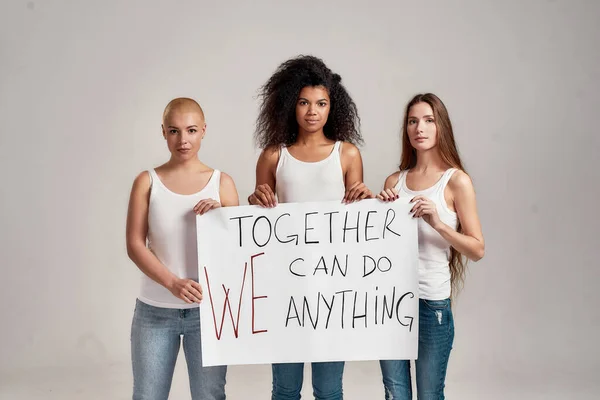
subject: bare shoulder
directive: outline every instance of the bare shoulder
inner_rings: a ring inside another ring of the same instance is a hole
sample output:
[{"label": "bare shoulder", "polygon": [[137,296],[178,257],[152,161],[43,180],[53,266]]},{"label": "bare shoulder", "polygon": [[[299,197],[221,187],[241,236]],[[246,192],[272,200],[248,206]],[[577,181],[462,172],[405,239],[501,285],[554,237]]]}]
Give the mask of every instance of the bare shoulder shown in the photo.
[{"label": "bare shoulder", "polygon": [[221,189],[222,188],[228,188],[235,187],[235,183],[233,179],[230,175],[226,173],[221,171],[220,182]]},{"label": "bare shoulder", "polygon": [[278,160],[280,153],[281,149],[280,146],[274,145],[264,148],[263,150],[260,157],[266,160],[272,161],[274,160]]},{"label": "bare shoulder", "polygon": [[143,171],[138,174],[134,180],[133,185],[133,190],[136,191],[146,191],[150,189],[151,183],[151,179],[150,175],[148,171]]},{"label": "bare shoulder", "polygon": [[346,157],[350,158],[359,157],[360,155],[360,151],[357,146],[351,143],[347,142],[342,142],[341,145],[341,154]]},{"label": "bare shoulder", "polygon": [[219,193],[222,206],[226,207],[239,205],[239,198],[236,186],[232,177],[228,174],[224,172],[221,172]]},{"label": "bare shoulder", "polygon": [[452,192],[457,193],[463,193],[472,192],[474,189],[472,181],[469,175],[465,171],[461,170],[457,170],[451,177],[448,183],[448,185]]},{"label": "bare shoulder", "polygon": [[129,202],[130,212],[144,209],[147,205],[149,201],[151,188],[151,177],[148,171],[143,171],[137,175],[134,181],[131,189]]},{"label": "bare shoulder", "polygon": [[387,188],[392,188],[396,186],[399,180],[400,175],[401,171],[396,171],[387,177],[384,186],[387,190]]},{"label": "bare shoulder", "polygon": [[277,164],[279,160],[280,152],[280,147],[275,145],[264,148],[261,152],[257,162],[257,168],[261,169],[266,167],[268,169],[274,169]]}]

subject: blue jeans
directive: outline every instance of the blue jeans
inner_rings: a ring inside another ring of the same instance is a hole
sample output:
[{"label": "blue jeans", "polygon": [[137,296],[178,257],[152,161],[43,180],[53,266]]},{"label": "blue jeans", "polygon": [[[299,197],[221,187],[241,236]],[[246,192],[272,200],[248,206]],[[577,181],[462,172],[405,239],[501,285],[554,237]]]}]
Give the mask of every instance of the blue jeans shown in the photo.
[{"label": "blue jeans", "polygon": [[[313,394],[316,400],[343,400],[342,381],[344,366],[344,362],[316,362],[311,364],[312,374]],[[303,377],[304,363],[287,363],[285,364],[273,364],[272,369],[273,379],[272,400],[297,400],[301,398],[300,394],[303,383]]]},{"label": "blue jeans", "polygon": [[[417,396],[418,400],[444,400],[445,379],[448,362],[454,338],[454,323],[450,299],[440,300],[429,300],[419,299],[419,343],[418,358],[415,363],[416,369]],[[410,371],[410,362],[406,360],[381,360],[380,362],[385,390],[385,400],[412,400],[412,391]]]},{"label": "blue jeans", "polygon": [[192,400],[221,400],[225,399],[226,366],[208,367],[202,367],[199,308],[181,310],[155,307],[137,300],[132,324],[131,339],[132,362],[134,383],[133,394],[133,400],[168,400],[173,374],[183,336],[183,345],[188,371]]}]

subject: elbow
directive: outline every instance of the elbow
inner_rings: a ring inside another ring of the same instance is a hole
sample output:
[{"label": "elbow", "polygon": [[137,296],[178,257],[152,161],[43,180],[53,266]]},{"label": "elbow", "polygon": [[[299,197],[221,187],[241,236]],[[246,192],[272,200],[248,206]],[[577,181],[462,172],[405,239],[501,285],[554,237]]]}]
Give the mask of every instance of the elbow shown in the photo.
[{"label": "elbow", "polygon": [[139,247],[137,243],[128,240],[126,245],[127,253],[127,254],[130,259],[131,260],[135,262],[137,258],[137,254],[139,253],[138,249]]},{"label": "elbow", "polygon": [[485,253],[485,247],[483,243],[481,243],[477,248],[472,256],[472,261],[476,262],[480,260],[484,257]]},{"label": "elbow", "polygon": [[133,246],[128,243],[126,247],[127,247],[127,254],[130,260],[133,260],[134,256],[134,251]]}]

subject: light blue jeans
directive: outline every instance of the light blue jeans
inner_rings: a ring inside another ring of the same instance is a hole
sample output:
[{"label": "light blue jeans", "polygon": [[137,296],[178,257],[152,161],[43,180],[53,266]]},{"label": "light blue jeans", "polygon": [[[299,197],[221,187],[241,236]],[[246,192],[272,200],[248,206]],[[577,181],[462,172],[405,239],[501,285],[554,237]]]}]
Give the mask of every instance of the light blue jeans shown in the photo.
[{"label": "light blue jeans", "polygon": [[[432,301],[432,300],[419,299],[419,343],[418,358],[415,363],[416,369],[417,396],[418,400],[443,400],[447,366],[454,339],[454,323],[450,299]],[[382,360],[380,362],[385,390],[385,400],[412,400],[412,391],[410,369],[410,362],[406,360]]]},{"label": "light blue jeans", "polygon": [[155,307],[137,300],[133,318],[131,334],[131,347],[134,384],[133,393],[133,400],[168,400],[174,369],[182,341],[187,364],[192,400],[225,400],[226,366],[210,367],[202,367],[199,308],[181,310]]},{"label": "light blue jeans", "polygon": [[[311,364],[312,376],[313,394],[316,400],[343,400],[342,380],[344,367],[344,362],[316,362]],[[304,363],[272,364],[273,381],[272,400],[297,400],[301,398],[300,394],[303,384],[303,377]]]}]

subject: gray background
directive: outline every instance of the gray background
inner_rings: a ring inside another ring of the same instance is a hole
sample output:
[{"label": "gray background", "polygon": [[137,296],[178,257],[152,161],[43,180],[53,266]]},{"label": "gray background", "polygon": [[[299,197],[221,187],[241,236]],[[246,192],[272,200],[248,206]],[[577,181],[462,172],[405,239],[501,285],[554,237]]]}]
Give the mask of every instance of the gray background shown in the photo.
[{"label": "gray background", "polygon": [[[449,367],[447,397],[453,399],[510,399],[591,398],[600,388],[597,377],[600,372],[599,322],[598,203],[600,175],[595,159],[600,148],[598,129],[600,6],[598,1],[325,1],[321,2],[257,1],[247,2],[155,1],[2,1],[0,8],[0,166],[1,172],[0,399],[130,399],[129,331],[140,271],[126,257],[124,235],[127,200],[135,174],[165,161],[169,155],[159,129],[163,107],[174,96],[192,96],[204,106],[209,126],[201,154],[202,160],[234,176],[242,203],[253,188],[256,153],[252,136],[257,109],[256,91],[281,61],[301,53],[319,55],[339,74],[358,105],[366,143],[363,150],[366,183],[377,192],[398,163],[400,122],[404,105],[416,92],[433,91],[448,105],[463,160],[475,183],[487,250],[484,260],[471,263],[465,289],[455,307],[456,339]],[[231,367],[227,392],[230,399],[269,398],[269,366]],[[382,398],[381,376],[375,361],[347,364],[345,383],[346,399]],[[170,397],[189,399],[185,366],[181,356]],[[308,379],[304,393],[311,393]]]}]

